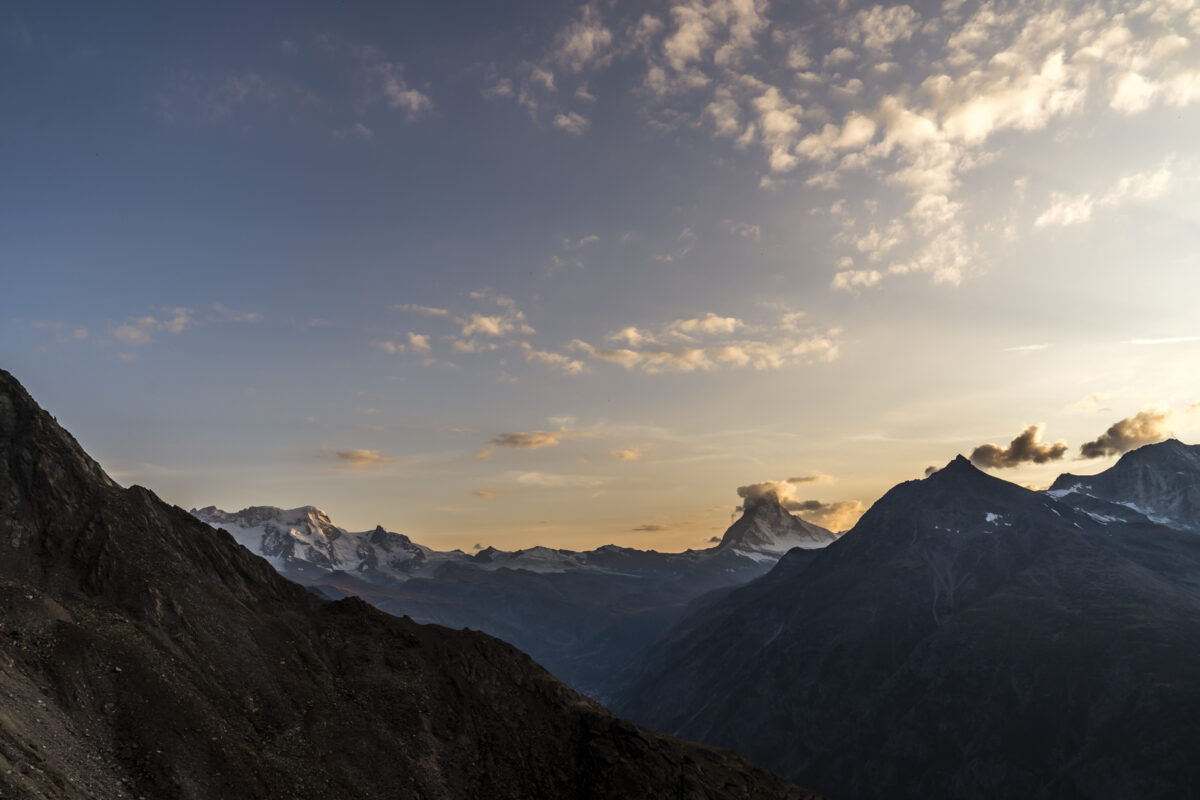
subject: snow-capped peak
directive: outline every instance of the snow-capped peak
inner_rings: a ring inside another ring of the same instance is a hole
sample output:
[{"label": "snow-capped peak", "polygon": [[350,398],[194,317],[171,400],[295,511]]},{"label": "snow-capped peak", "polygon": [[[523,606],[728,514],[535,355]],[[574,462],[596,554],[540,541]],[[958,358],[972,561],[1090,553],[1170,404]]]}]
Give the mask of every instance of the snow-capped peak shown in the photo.
[{"label": "snow-capped peak", "polygon": [[776,558],[794,547],[809,549],[821,548],[838,538],[836,534],[826,529],[808,522],[788,512],[774,496],[767,496],[746,504],[742,515],[726,532],[717,548],[718,551],[731,551],[753,558]]}]

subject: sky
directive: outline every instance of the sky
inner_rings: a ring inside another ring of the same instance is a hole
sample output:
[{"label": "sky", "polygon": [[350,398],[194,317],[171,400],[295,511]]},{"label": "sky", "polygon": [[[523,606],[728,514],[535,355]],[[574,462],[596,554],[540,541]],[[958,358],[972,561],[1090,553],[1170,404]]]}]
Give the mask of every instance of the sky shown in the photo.
[{"label": "sky", "polygon": [[840,531],[888,489],[962,453],[1001,478],[1044,488],[1059,472],[1097,473],[1127,449],[1171,435],[1200,442],[1200,4],[1197,0],[788,4],[752,0],[562,3],[15,3],[0,9],[0,359],[121,483],[145,485],[180,506],[318,505],[352,531],[383,525],[436,548],[624,545],[670,551],[710,546],[746,499],[771,491],[804,517]]}]

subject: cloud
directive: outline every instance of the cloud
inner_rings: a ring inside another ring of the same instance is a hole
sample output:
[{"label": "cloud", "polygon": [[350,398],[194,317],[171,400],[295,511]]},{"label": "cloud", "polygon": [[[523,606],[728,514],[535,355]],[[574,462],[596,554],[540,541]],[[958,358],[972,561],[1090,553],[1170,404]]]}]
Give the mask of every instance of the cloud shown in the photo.
[{"label": "cloud", "polygon": [[832,287],[837,290],[850,291],[860,288],[870,288],[879,284],[884,277],[883,273],[877,270],[843,270],[836,274],[832,283]]},{"label": "cloud", "polygon": [[[976,192],[959,193],[967,173],[1018,152],[1020,138],[1046,131],[1056,122],[1091,115],[1139,115],[1156,106],[1181,108],[1200,101],[1200,76],[1192,40],[1200,32],[1192,0],[1139,3],[1119,11],[1093,0],[1028,5],[946,2],[939,14],[916,4],[833,4],[799,22],[789,6],[758,0],[673,0],[663,12],[630,14],[615,4],[587,3],[545,44],[542,56],[520,64],[506,84],[494,76],[487,84],[566,130],[581,131],[583,115],[564,106],[584,87],[611,86],[629,73],[637,76],[641,115],[655,132],[683,136],[699,129],[738,153],[758,152],[762,187],[778,187],[784,175],[803,170],[796,183],[831,191],[846,183],[873,182],[880,197],[896,189],[907,207],[870,221],[839,244],[855,252],[861,242],[880,264],[876,269],[839,272],[835,287],[863,291],[895,276],[920,275],[952,286],[988,269],[994,240],[1003,238],[1012,225],[997,225]],[[1039,227],[1079,224],[1103,207],[1163,191],[1152,182],[1081,195],[1057,193],[1039,215]],[[619,59],[629,67],[603,80],[583,81]],[[686,249],[660,254],[661,261],[677,260]],[[882,246],[870,247],[873,227]]]},{"label": "cloud", "polygon": [[817,474],[790,478],[783,481],[768,481],[737,487],[737,495],[743,499],[743,505],[736,509],[740,511],[765,501],[776,501],[787,511],[795,513],[808,521],[834,531],[848,529],[864,513],[865,507],[857,500],[840,501],[828,503],[812,499],[799,499],[798,487],[818,482],[829,481],[828,476]]},{"label": "cloud", "polygon": [[795,486],[785,481],[766,481],[737,487],[736,493],[745,502],[736,510],[741,510],[765,501],[772,501],[782,503],[795,500]]},{"label": "cloud", "polygon": [[588,371],[586,366],[583,362],[562,354],[546,351],[537,350],[525,341],[520,343],[526,361],[546,365],[568,375],[577,375]]},{"label": "cloud", "polygon": [[721,317],[709,311],[705,316],[696,318],[677,320],[669,324],[666,329],[667,334],[677,337],[690,340],[698,335],[711,334],[730,334],[746,327],[745,323],[735,317]]},{"label": "cloud", "polygon": [[1144,345],[1166,345],[1197,342],[1200,341],[1200,336],[1180,336],[1176,337],[1150,338],[1136,338],[1124,341],[1123,344]]},{"label": "cloud", "polygon": [[552,60],[573,72],[579,72],[590,66],[596,65],[605,66],[611,59],[610,47],[613,40],[613,34],[603,23],[597,10],[592,5],[584,5],[580,10],[580,18],[569,24],[557,33]]},{"label": "cloud", "polygon": [[519,312],[515,315],[486,315],[475,313],[463,320],[461,332],[464,337],[468,337],[474,334],[478,334],[491,337],[499,337],[516,332],[524,334],[531,334],[535,332],[532,328],[523,322],[523,315]]},{"label": "cloud", "polygon": [[907,5],[898,5],[885,8],[879,4],[870,8],[858,11],[849,23],[843,26],[843,35],[851,41],[856,43],[860,42],[868,49],[885,56],[889,47],[896,42],[910,40],[917,29],[919,21],[918,13]]},{"label": "cloud", "polygon": [[141,317],[129,318],[123,323],[113,328],[112,335],[116,340],[126,344],[142,345],[151,342],[153,333],[165,331],[174,334],[179,334],[194,325],[193,310],[182,307],[166,309],[152,309],[153,314]]},{"label": "cloud", "polygon": [[1108,399],[1109,394],[1100,392],[1093,392],[1070,406],[1069,410],[1073,412],[1082,413],[1089,413],[1110,410],[1102,404]]},{"label": "cloud", "polygon": [[144,344],[149,342],[151,338],[147,328],[136,324],[127,323],[121,325],[114,329],[113,336],[119,341],[129,344]]},{"label": "cloud", "polygon": [[553,119],[553,124],[555,128],[577,136],[585,133],[590,126],[590,121],[580,113],[573,112],[561,113],[557,114]]},{"label": "cloud", "polygon": [[1150,408],[1142,410],[1132,416],[1120,420],[1113,424],[1099,438],[1081,445],[1080,454],[1082,458],[1089,459],[1118,455],[1141,446],[1166,439],[1169,435],[1169,426],[1174,416],[1173,411]]},{"label": "cloud", "polygon": [[558,431],[544,431],[503,433],[488,442],[489,444],[498,447],[504,447],[522,449],[539,449],[544,447],[557,446],[568,432],[564,430]]},{"label": "cloud", "polygon": [[631,370],[635,369],[647,373],[709,371],[722,368],[750,367],[757,370],[773,370],[795,365],[831,361],[837,357],[836,333],[820,334],[797,338],[779,337],[771,341],[751,340],[734,340],[724,344],[701,347],[652,347],[640,349],[624,348],[598,348],[576,339],[571,346],[592,358],[617,364]]},{"label": "cloud", "polygon": [[832,480],[828,475],[817,473],[818,474],[807,475],[787,478],[786,483],[795,485],[799,484],[820,483],[828,482]]},{"label": "cloud", "polygon": [[1038,423],[1028,427],[1012,441],[1007,448],[991,444],[980,445],[971,453],[970,460],[977,466],[984,468],[1010,468],[1026,463],[1041,464],[1062,459],[1068,449],[1066,442],[1061,440],[1052,444],[1040,442],[1044,424]]},{"label": "cloud", "polygon": [[404,352],[408,347],[404,344],[386,340],[372,340],[370,345],[387,353],[394,354]]},{"label": "cloud", "polygon": [[348,140],[355,139],[365,142],[371,142],[375,140],[373,129],[358,121],[354,125],[338,128],[333,131],[334,138],[342,140]]},{"label": "cloud", "polygon": [[[518,309],[513,299],[485,290],[471,292],[472,299],[497,306],[501,309],[500,313],[472,313],[461,316],[453,314],[448,309],[411,304],[395,305],[396,310],[417,314],[432,319],[448,319],[459,327],[462,339],[452,339],[452,347],[458,353],[478,353],[499,349],[497,344],[478,341],[472,337],[478,336],[487,339],[501,338],[510,335],[532,335],[536,331],[527,323],[524,313]],[[407,344],[391,342],[374,342],[375,345],[390,352],[401,352],[407,349],[417,352],[427,352],[431,349],[429,336],[409,333]]]},{"label": "cloud", "polygon": [[364,48],[369,65],[368,70],[374,77],[389,107],[404,111],[408,120],[412,121],[431,112],[433,108],[433,102],[429,95],[409,86],[403,76],[404,68],[401,64],[384,60],[381,52],[371,48]]},{"label": "cloud", "polygon": [[847,530],[852,527],[865,512],[866,508],[860,501],[854,500],[826,503],[814,500],[800,502],[795,508],[788,508],[807,521],[835,532]]},{"label": "cloud", "polygon": [[677,248],[668,253],[655,255],[653,259],[665,263],[671,263],[686,256],[690,251],[697,238],[695,234],[690,227],[685,227],[680,232],[676,238]]},{"label": "cloud", "polygon": [[672,530],[673,526],[651,523],[634,526],[631,530],[637,532],[660,532]]},{"label": "cloud", "polygon": [[430,317],[442,317],[449,318],[453,316],[450,311],[445,309],[425,306],[412,304],[402,304],[394,306],[398,310],[417,313],[423,316]]},{"label": "cloud", "polygon": [[524,487],[539,488],[597,488],[605,483],[607,479],[580,475],[569,475],[540,472],[525,472],[512,475],[514,482]]},{"label": "cloud", "polygon": [[1169,156],[1154,170],[1128,174],[1118,179],[1102,194],[1097,196],[1087,193],[1076,195],[1068,195],[1056,192],[1051,194],[1051,205],[1036,218],[1034,226],[1039,228],[1051,226],[1068,226],[1082,223],[1091,220],[1094,208],[1115,208],[1131,202],[1146,202],[1163,196],[1171,189],[1177,178],[1174,156]]},{"label": "cloud", "polygon": [[642,456],[642,450],[636,446],[631,448],[612,450],[609,454],[620,460],[625,461],[634,461],[639,460]]},{"label": "cloud", "polygon": [[1046,343],[1041,343],[1037,344],[1020,345],[1003,348],[1003,352],[1034,352],[1048,349],[1050,345]]},{"label": "cloud", "polygon": [[761,226],[742,222],[737,222],[727,219],[722,224],[732,233],[742,238],[757,241],[761,238]]},{"label": "cloud", "polygon": [[361,470],[371,469],[383,464],[394,463],[395,459],[382,456],[378,450],[362,449],[336,451],[335,456],[346,464],[350,469]]},{"label": "cloud", "polygon": [[[735,317],[723,317],[710,312],[704,316],[678,320],[653,328],[645,326],[630,326],[609,334],[606,338],[627,345],[623,347],[598,347],[579,339],[572,341],[571,348],[592,358],[648,373],[708,371],[724,368],[749,367],[758,370],[772,370],[800,364],[834,360],[837,356],[839,329],[821,332],[814,329],[802,330],[796,324],[797,314],[786,314],[772,326],[753,326]],[[742,334],[759,333],[757,338],[737,336]]]},{"label": "cloud", "polygon": [[473,495],[487,500],[498,498],[498,492],[488,489],[477,489],[472,492]]},{"label": "cloud", "polygon": [[480,353],[493,351],[498,349],[499,345],[494,342],[484,342],[473,339],[463,340],[450,337],[453,350],[460,353]]},{"label": "cloud", "polygon": [[219,302],[217,302],[212,305],[214,311],[221,321],[225,321],[255,323],[262,320],[262,315],[257,312],[240,312]]}]

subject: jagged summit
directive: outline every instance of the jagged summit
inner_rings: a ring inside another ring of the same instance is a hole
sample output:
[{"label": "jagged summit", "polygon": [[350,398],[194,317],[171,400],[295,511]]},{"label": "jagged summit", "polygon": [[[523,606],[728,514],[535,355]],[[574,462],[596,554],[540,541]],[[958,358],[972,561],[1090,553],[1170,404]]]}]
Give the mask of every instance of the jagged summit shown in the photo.
[{"label": "jagged summit", "polygon": [[931,485],[935,485],[976,480],[989,481],[993,480],[1008,483],[990,475],[978,467],[963,455],[959,454],[940,469],[933,472],[921,481]]},{"label": "jagged summit", "polygon": [[1067,473],[1055,480],[1046,494],[1085,511],[1100,521],[1113,520],[1151,522],[1185,530],[1200,531],[1200,445],[1188,445],[1175,438],[1144,446],[1124,454],[1113,466],[1095,475],[1084,476]]},{"label": "jagged summit", "polygon": [[745,502],[742,515],[725,533],[716,549],[721,552],[735,552],[746,555],[778,556],[795,547],[810,549],[822,548],[837,538],[836,534],[826,529],[806,521],[788,512],[775,494],[766,494]]}]

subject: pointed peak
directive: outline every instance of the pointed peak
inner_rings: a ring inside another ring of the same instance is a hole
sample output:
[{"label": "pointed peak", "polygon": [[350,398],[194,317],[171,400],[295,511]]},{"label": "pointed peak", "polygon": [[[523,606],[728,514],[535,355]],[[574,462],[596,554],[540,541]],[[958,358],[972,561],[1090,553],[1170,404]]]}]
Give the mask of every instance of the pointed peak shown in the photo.
[{"label": "pointed peak", "polygon": [[944,480],[956,476],[963,476],[986,475],[967,458],[960,453],[944,467],[931,473],[925,480],[930,481]]}]

